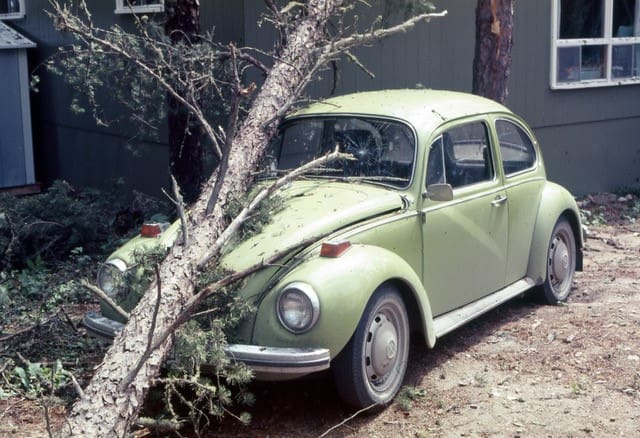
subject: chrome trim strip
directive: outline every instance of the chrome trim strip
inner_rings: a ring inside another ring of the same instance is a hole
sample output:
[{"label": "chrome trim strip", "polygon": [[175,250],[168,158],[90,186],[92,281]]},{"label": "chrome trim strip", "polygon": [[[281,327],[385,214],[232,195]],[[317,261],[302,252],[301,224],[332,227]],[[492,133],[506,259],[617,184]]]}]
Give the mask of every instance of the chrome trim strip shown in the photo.
[{"label": "chrome trim strip", "polygon": [[105,261],[105,264],[108,264],[112,265],[117,268],[120,272],[124,272],[127,270],[127,266],[125,262],[123,260],[116,258]]},{"label": "chrome trim strip", "polygon": [[436,339],[465,324],[471,320],[524,292],[535,285],[534,279],[526,277],[498,291],[465,306],[434,318],[433,323]]}]

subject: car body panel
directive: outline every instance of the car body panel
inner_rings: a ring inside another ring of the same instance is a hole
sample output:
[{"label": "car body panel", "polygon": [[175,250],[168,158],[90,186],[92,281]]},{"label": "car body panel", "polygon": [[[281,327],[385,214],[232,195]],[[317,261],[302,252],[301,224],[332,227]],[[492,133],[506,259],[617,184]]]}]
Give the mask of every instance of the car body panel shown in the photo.
[{"label": "car body panel", "polygon": [[503,287],[504,283],[507,252],[508,215],[506,205],[495,206],[491,203],[498,197],[503,196],[503,191],[499,185],[493,182],[472,187],[466,187],[454,191],[454,200],[445,203],[435,202],[425,202],[423,232],[424,262],[424,287],[428,291],[433,311],[436,316],[453,310]]}]

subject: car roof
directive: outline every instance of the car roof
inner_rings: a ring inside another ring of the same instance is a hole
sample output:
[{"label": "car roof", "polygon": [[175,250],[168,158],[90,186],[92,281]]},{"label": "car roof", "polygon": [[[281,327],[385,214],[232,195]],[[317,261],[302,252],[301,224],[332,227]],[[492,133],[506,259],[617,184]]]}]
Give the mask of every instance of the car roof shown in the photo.
[{"label": "car roof", "polygon": [[491,100],[471,94],[451,91],[427,89],[396,89],[355,93],[327,99],[313,104],[294,113],[290,117],[321,115],[357,114],[364,115],[390,117],[405,120],[417,127],[432,128],[448,120],[492,112],[511,113],[506,107]]}]

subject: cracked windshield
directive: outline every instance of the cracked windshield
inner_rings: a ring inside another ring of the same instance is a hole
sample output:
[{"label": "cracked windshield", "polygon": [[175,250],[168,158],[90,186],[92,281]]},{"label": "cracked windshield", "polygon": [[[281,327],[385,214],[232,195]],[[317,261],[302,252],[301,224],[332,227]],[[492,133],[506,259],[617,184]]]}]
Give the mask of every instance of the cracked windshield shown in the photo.
[{"label": "cracked windshield", "polygon": [[270,153],[268,165],[271,174],[296,168],[336,149],[342,152],[352,155],[353,159],[338,160],[314,172],[311,176],[316,177],[343,179],[360,179],[401,188],[407,187],[411,180],[415,156],[415,138],[411,128],[399,122],[372,118],[338,117],[336,118],[311,118],[295,120],[284,126]]}]

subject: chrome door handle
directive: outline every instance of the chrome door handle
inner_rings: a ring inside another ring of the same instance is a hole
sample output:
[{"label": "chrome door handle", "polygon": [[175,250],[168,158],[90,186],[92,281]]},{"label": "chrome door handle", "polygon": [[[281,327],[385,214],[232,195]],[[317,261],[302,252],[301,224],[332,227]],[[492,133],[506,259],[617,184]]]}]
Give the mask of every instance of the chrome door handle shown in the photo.
[{"label": "chrome door handle", "polygon": [[495,198],[491,203],[493,206],[497,207],[501,206],[506,203],[507,199],[508,199],[507,196],[499,196]]}]

